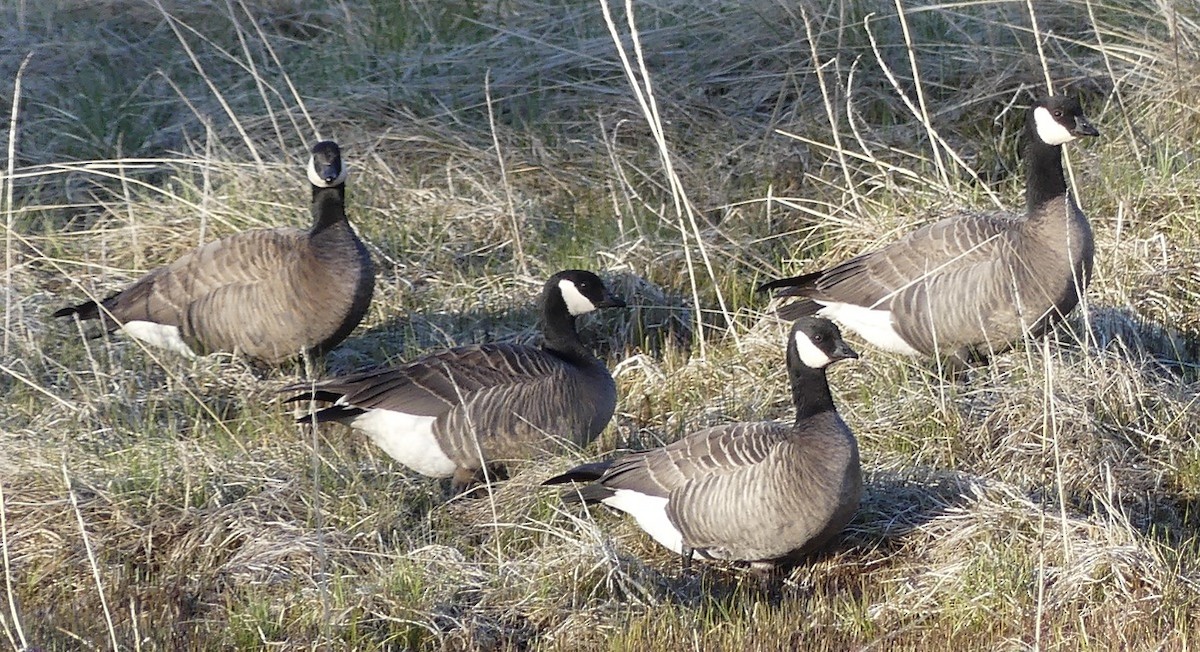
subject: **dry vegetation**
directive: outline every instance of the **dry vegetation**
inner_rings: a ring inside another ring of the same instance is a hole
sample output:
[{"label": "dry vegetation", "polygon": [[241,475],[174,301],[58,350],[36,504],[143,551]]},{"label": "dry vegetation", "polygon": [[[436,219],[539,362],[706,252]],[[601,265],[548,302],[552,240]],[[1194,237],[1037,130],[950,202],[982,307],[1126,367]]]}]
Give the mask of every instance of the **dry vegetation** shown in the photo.
[{"label": "dry vegetation", "polygon": [[[0,105],[13,107],[5,190],[4,323],[0,375],[0,645],[16,650],[401,649],[503,650],[1193,649],[1200,602],[1200,404],[1200,228],[1199,110],[1200,8],[1192,1],[1089,0],[926,3],[653,0],[609,8],[625,65],[597,1],[361,2],[61,0],[0,4]],[[681,575],[675,560],[615,513],[568,510],[537,482],[579,460],[674,439],[705,424],[789,414],[779,324],[751,289],[760,278],[831,262],[956,208],[1020,207],[1022,186],[1015,144],[1025,100],[1047,84],[1081,96],[1103,138],[1069,150],[1075,182],[1098,237],[1096,272],[1085,307],[1048,341],[1021,346],[960,384],[945,384],[932,367],[872,350],[832,375],[841,411],[860,438],[868,487],[861,513],[829,555],[794,570],[775,594],[728,568]],[[622,397],[612,427],[588,451],[527,463],[488,497],[442,504],[439,484],[404,471],[353,432],[298,430],[272,391],[305,371],[260,369],[220,356],[190,362],[119,339],[87,340],[48,313],[85,293],[105,294],[203,241],[245,228],[306,222],[306,147],[319,136],[340,141],[352,166],[350,209],[381,270],[371,314],[319,373],[350,370],[456,343],[534,336],[531,301],[545,276],[568,265],[603,270],[635,308],[588,322],[588,334],[614,367]]]}]

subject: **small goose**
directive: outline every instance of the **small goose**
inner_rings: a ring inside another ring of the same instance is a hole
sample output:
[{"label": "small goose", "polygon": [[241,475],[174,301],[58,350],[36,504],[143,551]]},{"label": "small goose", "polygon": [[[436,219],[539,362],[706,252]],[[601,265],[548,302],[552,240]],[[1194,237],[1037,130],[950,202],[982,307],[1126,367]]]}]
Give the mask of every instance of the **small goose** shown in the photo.
[{"label": "small goose", "polygon": [[135,339],[189,356],[219,351],[237,352],[272,364],[305,353],[324,353],[344,340],[365,315],[374,290],[374,271],[369,254],[347,221],[343,206],[347,173],[337,143],[322,140],[313,147],[307,175],[312,185],[312,227],[308,231],[287,227],[242,232],[211,242],[146,275],[129,287],[99,302],[89,301],[54,312],[54,318],[76,315],[81,319],[99,319],[108,333],[119,329]]},{"label": "small goose", "polygon": [[565,501],[601,502],[631,515],[654,540],[683,557],[685,566],[694,558],[745,561],[762,568],[781,560],[802,556],[818,549],[845,526],[856,512],[863,487],[856,439],[836,411],[826,378],[826,367],[837,360],[859,357],[842,339],[835,324],[817,317],[800,317],[793,326],[787,347],[787,365],[796,413],[795,423],[765,422],[737,423],[703,429],[664,447],[629,454],[614,461],[586,464],[544,482],[545,486],[573,481],[593,483],[563,495]]},{"label": "small goose", "polygon": [[1092,271],[1094,248],[1091,226],[1067,190],[1061,159],[1061,145],[1082,136],[1098,136],[1098,131],[1088,122],[1076,98],[1057,96],[1036,101],[1028,111],[1025,130],[1026,214],[1016,217],[1004,214],[960,215],[927,225],[877,251],[859,255],[829,269],[766,283],[759,290],[783,289],[778,296],[801,296],[806,300],[781,307],[778,315],[785,320],[812,313],[834,319],[879,348],[911,355],[944,356],[961,365],[1004,350],[1024,334],[1041,335],[1052,320],[1061,318],[1075,307]]},{"label": "small goose", "polygon": [[301,392],[286,402],[317,400],[335,404],[298,421],[339,422],[362,431],[396,461],[424,475],[439,478],[453,477],[451,492],[459,494],[482,473],[506,462],[558,451],[568,442],[580,447],[594,439],[608,424],[616,405],[616,385],[607,368],[580,342],[575,323],[576,317],[600,308],[625,307],[624,301],[610,293],[598,275],[582,270],[565,270],[552,275],[541,294],[544,343],[541,347],[508,343],[492,343],[451,348],[394,368],[286,387],[280,392]]}]

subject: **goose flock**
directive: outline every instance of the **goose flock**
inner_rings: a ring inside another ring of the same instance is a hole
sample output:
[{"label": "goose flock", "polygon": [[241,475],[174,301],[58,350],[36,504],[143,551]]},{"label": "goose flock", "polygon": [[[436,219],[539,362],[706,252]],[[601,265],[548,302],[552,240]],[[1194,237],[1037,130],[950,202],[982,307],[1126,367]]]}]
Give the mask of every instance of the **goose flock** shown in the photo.
[{"label": "goose flock", "polygon": [[[758,289],[800,299],[777,308],[777,315],[792,323],[784,351],[795,420],[732,423],[701,429],[662,447],[623,453],[573,468],[544,481],[544,485],[568,485],[563,501],[602,504],[629,515],[654,540],[689,564],[694,560],[740,561],[762,569],[797,560],[824,548],[854,518],[864,486],[856,437],[838,413],[826,376],[829,365],[856,357],[835,322],[877,349],[976,365],[1025,337],[1038,337],[1075,308],[1088,283],[1095,251],[1090,223],[1068,191],[1062,164],[1062,146],[1078,138],[1099,135],[1073,97],[1053,96],[1036,100],[1028,110],[1023,136],[1026,200],[1023,214],[962,214],[923,226],[887,245],[825,269],[765,283]],[[399,365],[288,385],[279,391],[304,411],[300,423],[339,423],[359,431],[400,464],[425,476],[450,479],[453,496],[502,477],[508,464],[563,454],[592,443],[611,421],[620,395],[609,369],[580,339],[575,320],[593,311],[627,306],[593,271],[563,270],[548,277],[540,296],[541,343],[537,346],[498,342],[452,347]],[[99,321],[98,336],[117,331],[146,344],[193,357],[223,350],[271,364],[326,353],[346,339],[367,313],[376,283],[371,257],[345,216],[348,172],[338,144],[324,140],[313,146],[306,174],[312,186],[312,227],[249,230],[204,245],[101,300],[92,299],[54,312],[54,316]]]}]

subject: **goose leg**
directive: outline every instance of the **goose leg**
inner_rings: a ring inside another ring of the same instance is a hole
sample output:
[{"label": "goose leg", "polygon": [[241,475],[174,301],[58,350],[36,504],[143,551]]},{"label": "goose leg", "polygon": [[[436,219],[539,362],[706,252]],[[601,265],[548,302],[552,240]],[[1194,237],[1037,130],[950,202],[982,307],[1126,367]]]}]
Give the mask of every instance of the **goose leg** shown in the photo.
[{"label": "goose leg", "polygon": [[943,358],[939,366],[943,380],[949,382],[966,384],[970,377],[971,372],[976,368],[988,364],[989,354],[968,348],[962,348]]},{"label": "goose leg", "polygon": [[781,599],[784,585],[784,576],[780,566],[772,562],[755,561],[750,563],[748,574],[756,580],[758,590],[771,601],[777,601]]},{"label": "goose leg", "polygon": [[686,544],[682,544],[681,557],[681,572],[685,573],[690,571],[693,558],[694,549]]},{"label": "goose leg", "polygon": [[451,484],[451,497],[455,497],[466,492],[475,481],[477,477],[475,470],[458,467],[453,474]]}]

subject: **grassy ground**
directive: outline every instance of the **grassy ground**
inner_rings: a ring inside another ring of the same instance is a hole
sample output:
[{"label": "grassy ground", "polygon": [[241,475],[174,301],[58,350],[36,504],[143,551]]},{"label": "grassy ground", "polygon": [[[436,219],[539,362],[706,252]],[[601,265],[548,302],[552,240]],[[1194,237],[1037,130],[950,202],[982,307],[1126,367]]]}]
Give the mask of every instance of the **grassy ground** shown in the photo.
[{"label": "grassy ground", "polygon": [[[1200,71],[1200,9],[1195,4],[1120,0],[897,4],[860,1],[707,3],[661,0],[607,8],[592,2],[360,2],[58,0],[0,5],[0,106],[13,107],[4,189],[5,255],[0,427],[0,645],[16,649],[700,650],[1193,649],[1200,606],[1200,404],[1200,229],[1196,72]],[[583,459],[671,440],[708,424],[789,416],[781,325],[752,289],[758,280],[839,260],[951,210],[1022,206],[1016,143],[1024,103],[1047,83],[1082,97],[1103,138],[1068,148],[1075,184],[1097,234],[1096,272],[1083,309],[1047,341],[1020,346],[956,386],[942,383],[933,367],[860,346],[862,361],[838,366],[831,379],[843,416],[859,436],[868,487],[860,514],[827,556],[795,569],[777,595],[728,568],[681,575],[675,560],[617,514],[566,509],[539,481]],[[535,337],[531,304],[543,278],[564,266],[602,270],[634,308],[587,322],[588,336],[616,372],[621,398],[612,427],[587,451],[528,463],[485,498],[441,503],[442,487],[405,471],[350,430],[297,430],[273,390],[305,373],[299,366],[272,371],[218,356],[190,362],[119,338],[90,340],[47,315],[65,303],[118,288],[203,241],[246,228],[306,223],[308,193],[301,168],[316,137],[338,139],[352,167],[349,208],[381,271],[367,320],[326,362],[326,374],[408,357],[459,342]]]}]

